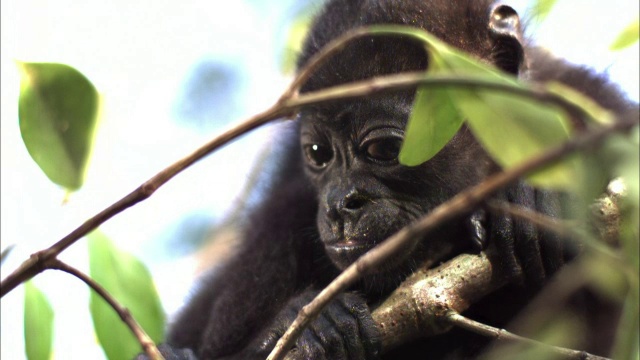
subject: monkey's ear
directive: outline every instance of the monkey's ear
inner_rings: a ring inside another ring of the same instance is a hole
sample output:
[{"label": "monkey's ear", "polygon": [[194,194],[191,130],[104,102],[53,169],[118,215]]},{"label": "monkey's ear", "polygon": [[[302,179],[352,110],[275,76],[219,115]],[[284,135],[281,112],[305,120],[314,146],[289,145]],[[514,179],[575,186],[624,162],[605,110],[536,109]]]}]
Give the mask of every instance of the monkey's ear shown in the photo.
[{"label": "monkey's ear", "polygon": [[523,64],[524,56],[524,51],[522,43],[522,30],[519,16],[513,8],[505,5],[497,5],[491,12],[489,22],[489,30],[495,42],[495,48],[493,56],[494,64],[505,71],[517,75],[520,71]]}]

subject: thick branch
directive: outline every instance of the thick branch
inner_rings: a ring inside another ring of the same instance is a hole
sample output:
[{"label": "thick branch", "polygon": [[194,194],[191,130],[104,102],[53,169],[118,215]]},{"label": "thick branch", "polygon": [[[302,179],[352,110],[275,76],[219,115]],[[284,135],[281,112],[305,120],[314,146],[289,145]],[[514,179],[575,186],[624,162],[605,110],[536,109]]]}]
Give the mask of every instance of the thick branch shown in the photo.
[{"label": "thick branch", "polygon": [[462,254],[434,269],[419,269],[410,276],[371,314],[380,331],[382,350],[386,351],[419,337],[427,337],[446,332],[451,329],[452,325],[445,320],[449,311],[460,313],[466,310],[469,306],[507,283],[508,278],[493,266],[487,255],[483,251],[480,255]]},{"label": "thick branch", "polygon": [[584,352],[549,345],[510,333],[503,329],[499,329],[480,323],[459,315],[471,305],[506,284],[509,278],[499,268],[492,265],[496,263],[495,254],[482,253],[478,255],[463,254],[434,269],[420,269],[405,280],[372,314],[380,332],[381,344],[383,353],[416,338],[433,336],[449,331],[454,325],[473,332],[500,340],[517,341],[532,345],[542,346],[549,351],[566,359],[601,360],[607,359]]}]

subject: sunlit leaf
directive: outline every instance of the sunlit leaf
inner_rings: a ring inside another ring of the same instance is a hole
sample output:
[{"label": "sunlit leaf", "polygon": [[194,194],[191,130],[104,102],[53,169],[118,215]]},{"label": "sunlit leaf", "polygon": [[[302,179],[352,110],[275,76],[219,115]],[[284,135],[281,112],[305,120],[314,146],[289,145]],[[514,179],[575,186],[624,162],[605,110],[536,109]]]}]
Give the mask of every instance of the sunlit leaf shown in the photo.
[{"label": "sunlit leaf", "polygon": [[63,64],[45,63],[19,63],[21,78],[19,105],[19,119],[22,138],[30,155],[51,181],[70,190],[76,190],[82,185],[91,149],[98,111],[98,94],[95,88],[87,78],[72,67]]},{"label": "sunlit leaf", "polygon": [[290,26],[286,42],[286,45],[282,53],[282,63],[281,68],[283,73],[287,74],[293,72],[296,67],[296,60],[302,50],[303,43],[311,24],[313,17],[311,13],[307,12],[304,12],[295,18]]},{"label": "sunlit leaf", "polygon": [[[141,262],[131,255],[118,250],[107,237],[98,232],[94,232],[89,235],[90,273],[92,278],[100,284],[120,303],[125,306],[154,342],[160,342],[164,336],[164,313],[151,277],[147,269]],[[90,301],[90,308],[95,330],[101,345],[108,358],[113,360],[122,359],[130,359],[143,350],[129,329],[122,321],[113,309],[96,293],[92,291]]]},{"label": "sunlit leaf", "polygon": [[531,10],[532,13],[530,17],[538,21],[538,22],[542,22],[548,16],[555,4],[556,4],[557,0],[537,0],[532,3]]},{"label": "sunlit leaf", "polygon": [[565,101],[581,109],[587,116],[583,119],[589,123],[606,124],[612,124],[615,120],[614,115],[609,111],[601,106],[592,98],[569,86],[557,81],[552,81],[545,84],[545,87],[547,91],[561,98]]},{"label": "sunlit leaf", "polygon": [[430,159],[448,143],[462,125],[463,119],[451,101],[446,91],[432,88],[418,88],[416,96],[399,157],[400,163],[407,166],[416,166]]},{"label": "sunlit leaf", "polygon": [[53,310],[46,297],[31,281],[25,282],[24,315],[24,334],[26,355],[29,360],[51,360],[53,335],[53,321],[54,315]]},{"label": "sunlit leaf", "polygon": [[637,19],[630,24],[620,33],[616,39],[610,46],[610,50],[614,51],[621,50],[630,46],[634,44],[639,41],[640,35],[640,19]]},{"label": "sunlit leaf", "polygon": [[[544,106],[534,100],[503,91],[499,92],[481,87],[451,88],[441,90],[449,94],[449,99],[466,119],[473,133],[485,149],[502,167],[507,168],[523,162],[569,139],[570,126],[560,110],[552,107]],[[493,82],[504,87],[522,88],[526,85],[518,83],[515,79],[469,57],[443,43],[432,35],[418,29],[398,26],[377,26],[370,28],[373,34],[387,34],[408,35],[425,42],[429,56],[430,72],[434,69],[440,74],[447,73],[460,78],[476,79]],[[538,171],[527,179],[536,186],[558,188],[574,187],[581,171],[581,162],[574,157]],[[441,102],[440,106],[449,106],[440,98]],[[446,122],[452,122],[451,117],[443,119]],[[447,128],[439,125],[436,129]],[[426,138],[437,136],[430,134]]]},{"label": "sunlit leaf", "polygon": [[[471,130],[491,156],[502,166],[506,168],[519,164],[549,149],[566,141],[569,137],[569,126],[559,109],[543,106],[534,101],[505,92],[497,92],[480,88],[468,89],[457,88],[448,90],[451,98],[466,118]],[[521,87],[514,79],[441,44],[435,44],[431,52],[433,58],[437,58],[442,67],[459,76],[482,76],[508,86]],[[551,187],[568,187],[574,185],[577,177],[576,169],[568,161],[532,175],[529,179],[535,185]]]}]

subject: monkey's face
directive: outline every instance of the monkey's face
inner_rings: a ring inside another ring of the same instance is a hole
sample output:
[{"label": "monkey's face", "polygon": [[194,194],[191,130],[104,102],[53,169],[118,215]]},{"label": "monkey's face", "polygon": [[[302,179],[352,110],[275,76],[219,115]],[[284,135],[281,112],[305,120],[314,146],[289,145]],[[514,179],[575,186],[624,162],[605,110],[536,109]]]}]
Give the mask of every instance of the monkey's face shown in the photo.
[{"label": "monkey's face", "polygon": [[[306,165],[306,172],[317,190],[318,200],[317,226],[329,258],[342,270],[367,251],[469,185],[478,181],[481,174],[467,162],[477,160],[471,152],[473,143],[467,132],[463,131],[433,159],[419,166],[407,167],[400,164],[398,158],[411,105],[411,97],[396,95],[365,101],[344,103],[328,107],[309,109],[301,114],[301,148]],[[418,239],[394,256],[384,269],[393,268],[419,256],[415,246],[428,239]]]}]

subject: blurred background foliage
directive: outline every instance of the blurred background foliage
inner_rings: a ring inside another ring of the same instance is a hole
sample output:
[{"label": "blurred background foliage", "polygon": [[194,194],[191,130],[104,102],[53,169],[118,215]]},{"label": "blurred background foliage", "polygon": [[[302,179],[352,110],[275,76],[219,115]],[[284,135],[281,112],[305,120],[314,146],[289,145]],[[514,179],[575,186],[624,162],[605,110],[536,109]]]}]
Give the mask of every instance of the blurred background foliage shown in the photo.
[{"label": "blurred background foliage", "polygon": [[[289,81],[304,33],[319,1],[249,0],[227,2],[223,5],[197,0],[176,3],[96,2],[26,0],[1,3],[1,131],[1,249],[16,245],[1,267],[3,278],[30,254],[53,243],[89,217],[132,190],[148,178],[232,124],[273,104]],[[263,161],[270,148],[272,126],[254,132],[199,163],[162,188],[152,198],[104,224],[101,229],[121,250],[135,254],[149,267],[168,316],[180,306],[195,277],[211,263],[225,256],[234,235],[226,216],[259,197],[261,177],[250,171],[255,164],[265,171],[270,168]],[[98,121],[93,151],[81,190],[68,195],[65,189],[51,183],[30,157],[20,135],[18,123],[19,70],[14,61],[69,63],[88,77],[98,90],[103,110]],[[603,4],[595,1],[559,0],[542,25],[532,21],[527,32],[558,55],[607,73],[628,92],[630,97],[638,101],[638,44],[616,52],[608,50],[617,35],[638,16],[638,2],[615,0]],[[53,355],[56,359],[104,358],[89,319],[89,292],[84,284],[59,272],[47,272],[33,281],[48,298],[55,312]],[[23,288],[2,298],[0,329],[2,335],[1,358],[25,358],[23,334]],[[81,241],[62,254],[61,259],[89,273],[87,242]],[[509,1],[522,14],[527,13],[528,0]]]}]

